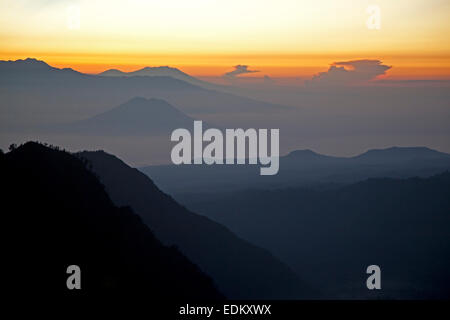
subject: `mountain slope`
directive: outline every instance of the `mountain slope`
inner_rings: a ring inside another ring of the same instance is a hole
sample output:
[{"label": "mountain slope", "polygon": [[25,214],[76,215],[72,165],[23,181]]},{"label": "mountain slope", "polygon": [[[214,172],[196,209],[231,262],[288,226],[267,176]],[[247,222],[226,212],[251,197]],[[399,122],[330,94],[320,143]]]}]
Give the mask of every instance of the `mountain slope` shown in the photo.
[{"label": "mountain slope", "polygon": [[450,159],[450,154],[443,153],[441,152],[424,147],[390,147],[392,148],[380,149],[373,149],[352,158],[355,161],[362,163],[368,163],[372,164],[381,163],[388,163],[403,162],[405,161],[410,162],[424,160]]},{"label": "mountain slope", "polygon": [[100,76],[125,76],[129,77],[134,76],[167,76],[175,78],[180,80],[187,81],[187,82],[196,80],[200,82],[200,81],[176,68],[174,68],[167,66],[161,66],[157,67],[145,67],[141,69],[129,72],[125,72],[115,69],[110,69],[105,71],[98,74]]},{"label": "mountain slope", "polygon": [[[400,179],[384,178],[371,179],[346,186],[320,190],[293,188],[274,190],[249,190],[226,194],[191,195],[178,199],[184,205],[229,227],[243,238],[268,249],[317,286],[327,298],[352,298],[419,299],[436,298],[441,299],[450,297],[450,276],[448,272],[450,265],[450,172],[427,178]],[[367,265],[378,264],[382,271],[382,291],[376,292],[367,290],[365,285]]]},{"label": "mountain slope", "polygon": [[114,77],[127,76],[127,73],[117,69],[109,69],[107,70],[102,72],[97,75],[101,76]]},{"label": "mountain slope", "polygon": [[423,147],[395,147],[386,149],[370,150],[363,154],[353,157],[335,157],[318,154],[310,150],[298,150],[280,158],[280,169],[278,175],[261,177],[258,173],[259,167],[255,165],[239,166],[209,166],[205,165],[187,166],[164,165],[143,167],[142,171],[150,176],[165,191],[175,195],[179,193],[194,192],[230,191],[255,187],[264,188],[278,188],[321,185],[332,183],[346,184],[373,177],[393,177],[402,178],[414,176],[426,177],[450,169],[450,155]]},{"label": "mountain slope", "polygon": [[224,89],[228,89],[227,87],[221,86],[208,82],[200,80],[176,68],[171,67],[167,66],[161,66],[157,67],[145,67],[141,69],[135,71],[129,72],[125,72],[115,69],[110,69],[105,71],[98,74],[99,76],[114,77],[121,76],[121,77],[144,76],[166,76],[174,78],[180,80],[185,81],[194,85],[200,86],[207,89],[217,90]]},{"label": "mountain slope", "polygon": [[136,169],[131,168],[115,157],[99,151],[97,152],[81,152],[78,156],[88,160],[104,185],[112,200],[118,205],[127,205],[140,215],[144,221],[154,231],[156,236],[168,245],[175,245],[206,272],[211,275],[218,285],[220,290],[228,297],[234,299],[287,299],[312,297],[314,292],[304,285],[289,268],[277,260],[267,251],[252,245],[240,239],[224,227],[206,218],[191,212],[178,204],[170,197],[159,190],[149,178]]},{"label": "mountain slope", "polygon": [[[8,271],[8,280],[13,281],[13,290],[23,294],[36,291],[41,295],[61,296],[67,294],[79,294],[92,297],[107,294],[130,296],[145,294],[146,299],[222,299],[221,295],[214,286],[210,278],[205,275],[176,249],[163,246],[153,235],[146,225],[128,208],[114,206],[104,189],[93,173],[89,171],[81,160],[65,152],[52,149],[36,143],[28,143],[0,157],[0,166],[3,188],[2,197],[9,200],[3,204],[3,225],[7,236],[6,253],[2,260]],[[66,290],[66,268],[74,263],[81,268],[81,290],[77,292]],[[31,271],[33,275],[32,282],[28,276]]]},{"label": "mountain slope", "polygon": [[187,116],[165,101],[160,99],[147,99],[140,97],[136,97],[110,110],[87,119],[75,122],[57,126],[56,129],[62,132],[71,132],[79,134],[100,135],[119,135],[123,136],[134,135],[169,135],[175,128],[189,128],[193,126],[194,119]]}]

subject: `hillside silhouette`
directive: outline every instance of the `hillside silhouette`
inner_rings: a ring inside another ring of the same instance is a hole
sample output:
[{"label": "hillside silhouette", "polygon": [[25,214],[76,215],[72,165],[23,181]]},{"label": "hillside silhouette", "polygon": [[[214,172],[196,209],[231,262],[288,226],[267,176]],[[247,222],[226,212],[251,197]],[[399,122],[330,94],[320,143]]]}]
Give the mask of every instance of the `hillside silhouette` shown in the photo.
[{"label": "hillside silhouette", "polygon": [[415,176],[427,177],[450,169],[450,154],[445,153],[423,147],[393,147],[384,149],[373,149],[353,157],[336,157],[319,154],[311,150],[296,150],[280,158],[280,169],[278,174],[273,176],[259,176],[259,166],[209,166],[205,165],[197,166],[156,165],[140,168],[143,172],[147,174],[165,191],[173,195],[200,192],[227,192],[251,188],[271,189],[293,187],[309,187],[326,184],[345,184],[354,183],[369,178],[381,177],[404,178]]},{"label": "hillside silhouette", "polygon": [[[182,204],[227,226],[242,237],[269,250],[320,289],[326,298],[335,298],[441,299],[450,297],[450,192],[450,173],[446,172],[427,178],[394,179],[390,178],[374,178],[345,186],[316,189],[302,188],[291,188],[272,190],[248,190],[223,194],[206,193],[201,195],[191,195],[178,199]],[[368,291],[365,286],[365,269],[372,264],[380,265],[382,272],[382,291]]]},{"label": "hillside silhouette", "polygon": [[[223,299],[210,278],[176,249],[162,245],[150,230],[130,208],[115,206],[96,177],[87,167],[87,163],[68,153],[33,142],[29,142],[5,154],[0,154],[0,166],[3,188],[2,198],[7,200],[3,207],[4,227],[7,233],[6,254],[2,260],[8,271],[7,280],[13,282],[14,291],[23,294],[35,292],[42,296],[46,295],[57,296],[72,294],[95,297],[100,295],[111,294],[122,296],[145,296],[149,301],[161,299]],[[81,291],[69,291],[66,287],[67,267],[74,264],[81,268]]]},{"label": "hillside silhouette", "polygon": [[156,187],[151,179],[138,170],[130,167],[117,158],[102,151],[95,152],[84,152],[76,154],[83,159],[87,159],[103,184],[114,203],[120,206],[130,206],[154,232],[157,237],[167,245],[176,245],[192,261],[208,274],[212,276],[221,291],[230,299],[288,299],[311,298],[317,296],[317,292],[301,281],[288,267],[273,256],[266,250],[251,244],[239,238],[226,228],[219,224],[205,217],[196,214],[186,209]]}]

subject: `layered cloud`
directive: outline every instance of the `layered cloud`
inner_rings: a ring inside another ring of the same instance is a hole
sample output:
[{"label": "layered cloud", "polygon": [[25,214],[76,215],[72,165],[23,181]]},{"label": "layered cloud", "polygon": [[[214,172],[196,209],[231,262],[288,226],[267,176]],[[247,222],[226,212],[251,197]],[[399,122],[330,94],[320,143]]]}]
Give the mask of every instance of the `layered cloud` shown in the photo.
[{"label": "layered cloud", "polygon": [[224,74],[224,77],[229,78],[234,78],[242,74],[245,74],[259,72],[258,70],[250,70],[248,69],[248,65],[238,65],[234,66],[235,70],[232,71]]},{"label": "layered cloud", "polygon": [[391,68],[391,66],[383,65],[380,60],[370,60],[366,59],[364,60],[342,61],[333,63],[327,71],[315,75],[309,83],[315,84],[334,85],[348,85],[364,83],[374,79],[379,76],[385,74],[385,72]]}]

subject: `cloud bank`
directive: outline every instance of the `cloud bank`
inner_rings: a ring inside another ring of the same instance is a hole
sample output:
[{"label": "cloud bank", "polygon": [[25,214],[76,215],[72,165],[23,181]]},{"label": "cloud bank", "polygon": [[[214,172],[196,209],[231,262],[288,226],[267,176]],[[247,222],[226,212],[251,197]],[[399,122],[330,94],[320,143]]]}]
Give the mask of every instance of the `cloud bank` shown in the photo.
[{"label": "cloud bank", "polygon": [[391,66],[383,65],[380,60],[370,60],[366,59],[364,60],[342,61],[333,63],[326,72],[321,72],[313,77],[309,82],[313,84],[336,85],[350,85],[363,83],[372,80],[381,75],[385,74],[385,72],[391,68]]}]

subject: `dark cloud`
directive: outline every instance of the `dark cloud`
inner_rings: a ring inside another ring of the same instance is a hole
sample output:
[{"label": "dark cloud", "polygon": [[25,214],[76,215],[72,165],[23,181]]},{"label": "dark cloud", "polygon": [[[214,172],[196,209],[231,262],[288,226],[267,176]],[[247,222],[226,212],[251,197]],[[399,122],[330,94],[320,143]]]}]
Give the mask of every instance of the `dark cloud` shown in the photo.
[{"label": "dark cloud", "polygon": [[334,62],[326,72],[322,72],[314,76],[309,83],[315,84],[336,85],[348,85],[362,83],[375,79],[376,77],[384,74],[392,66],[383,65],[380,60],[369,60],[359,60]]},{"label": "dark cloud", "polygon": [[238,65],[234,66],[235,70],[232,71],[224,74],[224,77],[230,78],[234,78],[242,74],[252,73],[259,72],[258,70],[250,70],[248,69],[248,65]]}]

